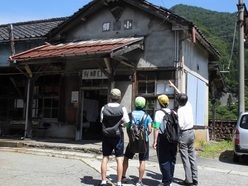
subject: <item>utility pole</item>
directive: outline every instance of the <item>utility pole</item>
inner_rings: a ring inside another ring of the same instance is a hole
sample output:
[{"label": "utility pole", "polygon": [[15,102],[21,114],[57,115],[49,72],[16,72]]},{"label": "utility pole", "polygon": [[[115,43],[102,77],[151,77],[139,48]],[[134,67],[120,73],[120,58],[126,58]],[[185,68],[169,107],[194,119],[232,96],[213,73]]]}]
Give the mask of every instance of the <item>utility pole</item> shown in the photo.
[{"label": "utility pole", "polygon": [[239,113],[244,112],[245,110],[245,104],[244,97],[245,99],[244,92],[245,87],[244,78],[245,73],[244,60],[244,6],[243,0],[239,0],[238,9],[238,14],[239,18],[238,22],[239,28],[239,45],[240,43],[239,48]]}]

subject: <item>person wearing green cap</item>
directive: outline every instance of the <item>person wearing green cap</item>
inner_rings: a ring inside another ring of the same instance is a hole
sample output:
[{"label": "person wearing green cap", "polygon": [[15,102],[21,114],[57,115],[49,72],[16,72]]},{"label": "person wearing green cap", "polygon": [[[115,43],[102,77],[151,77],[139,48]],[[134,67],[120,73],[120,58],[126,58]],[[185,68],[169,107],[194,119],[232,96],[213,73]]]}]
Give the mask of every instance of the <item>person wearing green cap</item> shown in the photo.
[{"label": "person wearing green cap", "polygon": [[[129,114],[130,120],[130,121],[129,125],[125,126],[127,127],[127,131],[131,126],[131,122],[133,121],[136,123],[140,123],[140,121],[144,121],[142,123],[144,126],[145,134],[146,132],[145,139],[146,151],[144,152],[139,153],[139,163],[140,161],[139,168],[139,178],[137,184],[136,182],[136,186],[143,186],[142,180],[145,170],[145,160],[146,162],[149,158],[149,135],[152,131],[152,119],[149,114],[145,113],[143,110],[146,104],[146,100],[144,97],[138,96],[135,100],[135,110],[133,111]],[[128,168],[129,160],[133,158],[135,154],[135,152],[132,152],[131,148],[130,147],[130,143],[129,143],[126,148],[125,154],[124,155],[123,168],[123,172],[122,181],[123,183],[127,182],[126,173]]]}]

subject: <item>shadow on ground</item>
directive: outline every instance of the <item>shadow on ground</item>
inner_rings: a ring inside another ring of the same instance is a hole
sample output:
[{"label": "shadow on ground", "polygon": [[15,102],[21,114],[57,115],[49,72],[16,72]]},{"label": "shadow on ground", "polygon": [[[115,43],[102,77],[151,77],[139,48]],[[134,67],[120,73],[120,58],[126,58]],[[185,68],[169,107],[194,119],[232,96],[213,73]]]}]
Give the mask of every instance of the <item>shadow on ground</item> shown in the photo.
[{"label": "shadow on ground", "polygon": [[232,150],[227,150],[223,152],[222,152],[219,157],[219,161],[226,163],[233,164],[235,164],[248,165],[248,156],[240,156],[239,161],[240,162],[235,163],[237,162],[233,162],[233,155],[234,151]]}]

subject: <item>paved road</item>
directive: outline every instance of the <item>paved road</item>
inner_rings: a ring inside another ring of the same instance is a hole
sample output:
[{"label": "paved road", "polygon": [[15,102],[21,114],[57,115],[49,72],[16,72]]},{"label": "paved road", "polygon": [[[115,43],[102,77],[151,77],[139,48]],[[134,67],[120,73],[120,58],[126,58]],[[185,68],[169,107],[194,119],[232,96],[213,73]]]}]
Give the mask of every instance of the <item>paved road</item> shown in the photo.
[{"label": "paved road", "polygon": [[[66,186],[70,185],[75,186],[96,186],[100,180],[100,170],[101,156],[97,155],[78,152],[72,152],[64,151],[28,148],[0,148],[0,185],[3,186],[51,186]],[[244,161],[239,164],[234,164],[230,161],[221,161],[217,159],[207,159],[198,157],[197,161],[199,170],[199,186],[246,186],[248,182],[248,165],[247,161]],[[147,171],[143,181],[146,186],[156,186],[159,182],[161,176],[155,156],[152,155],[152,160],[148,162],[146,167]],[[139,163],[136,158],[130,162],[130,166],[128,170],[128,175],[130,179],[129,183],[123,186],[129,186],[134,185],[137,180],[138,171],[137,167]],[[116,164],[114,158],[111,158],[108,169],[109,178],[114,183],[116,183]],[[183,179],[184,173],[179,157],[177,165],[176,165],[174,186],[178,185],[177,182]]]},{"label": "paved road", "polygon": [[100,177],[99,173],[93,168],[87,165],[83,162],[79,160],[68,159],[37,155],[17,153],[13,152],[8,152],[0,151],[0,162],[1,166],[0,171],[0,185],[3,186],[64,186],[68,186],[97,185],[99,181]]}]

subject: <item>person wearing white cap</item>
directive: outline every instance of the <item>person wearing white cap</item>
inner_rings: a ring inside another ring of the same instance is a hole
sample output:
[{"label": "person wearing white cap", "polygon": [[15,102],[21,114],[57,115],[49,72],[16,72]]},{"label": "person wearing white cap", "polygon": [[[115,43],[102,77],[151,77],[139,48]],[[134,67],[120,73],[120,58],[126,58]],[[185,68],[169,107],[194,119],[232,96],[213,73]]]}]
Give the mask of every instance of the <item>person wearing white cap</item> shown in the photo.
[{"label": "person wearing white cap", "polygon": [[125,127],[125,124],[129,122],[129,117],[126,108],[120,105],[119,102],[121,98],[121,92],[119,89],[115,88],[110,91],[109,98],[110,98],[110,102],[103,106],[101,110],[100,116],[100,120],[102,124],[103,131],[102,142],[102,152],[103,156],[101,164],[101,174],[102,180],[100,184],[99,182],[99,186],[106,186],[107,184],[106,176],[107,172],[107,164],[109,160],[109,156],[111,155],[113,150],[115,151],[115,155],[117,164],[117,186],[122,186],[121,180],[122,176],[123,169],[123,165],[124,139],[124,135],[122,127]]}]

